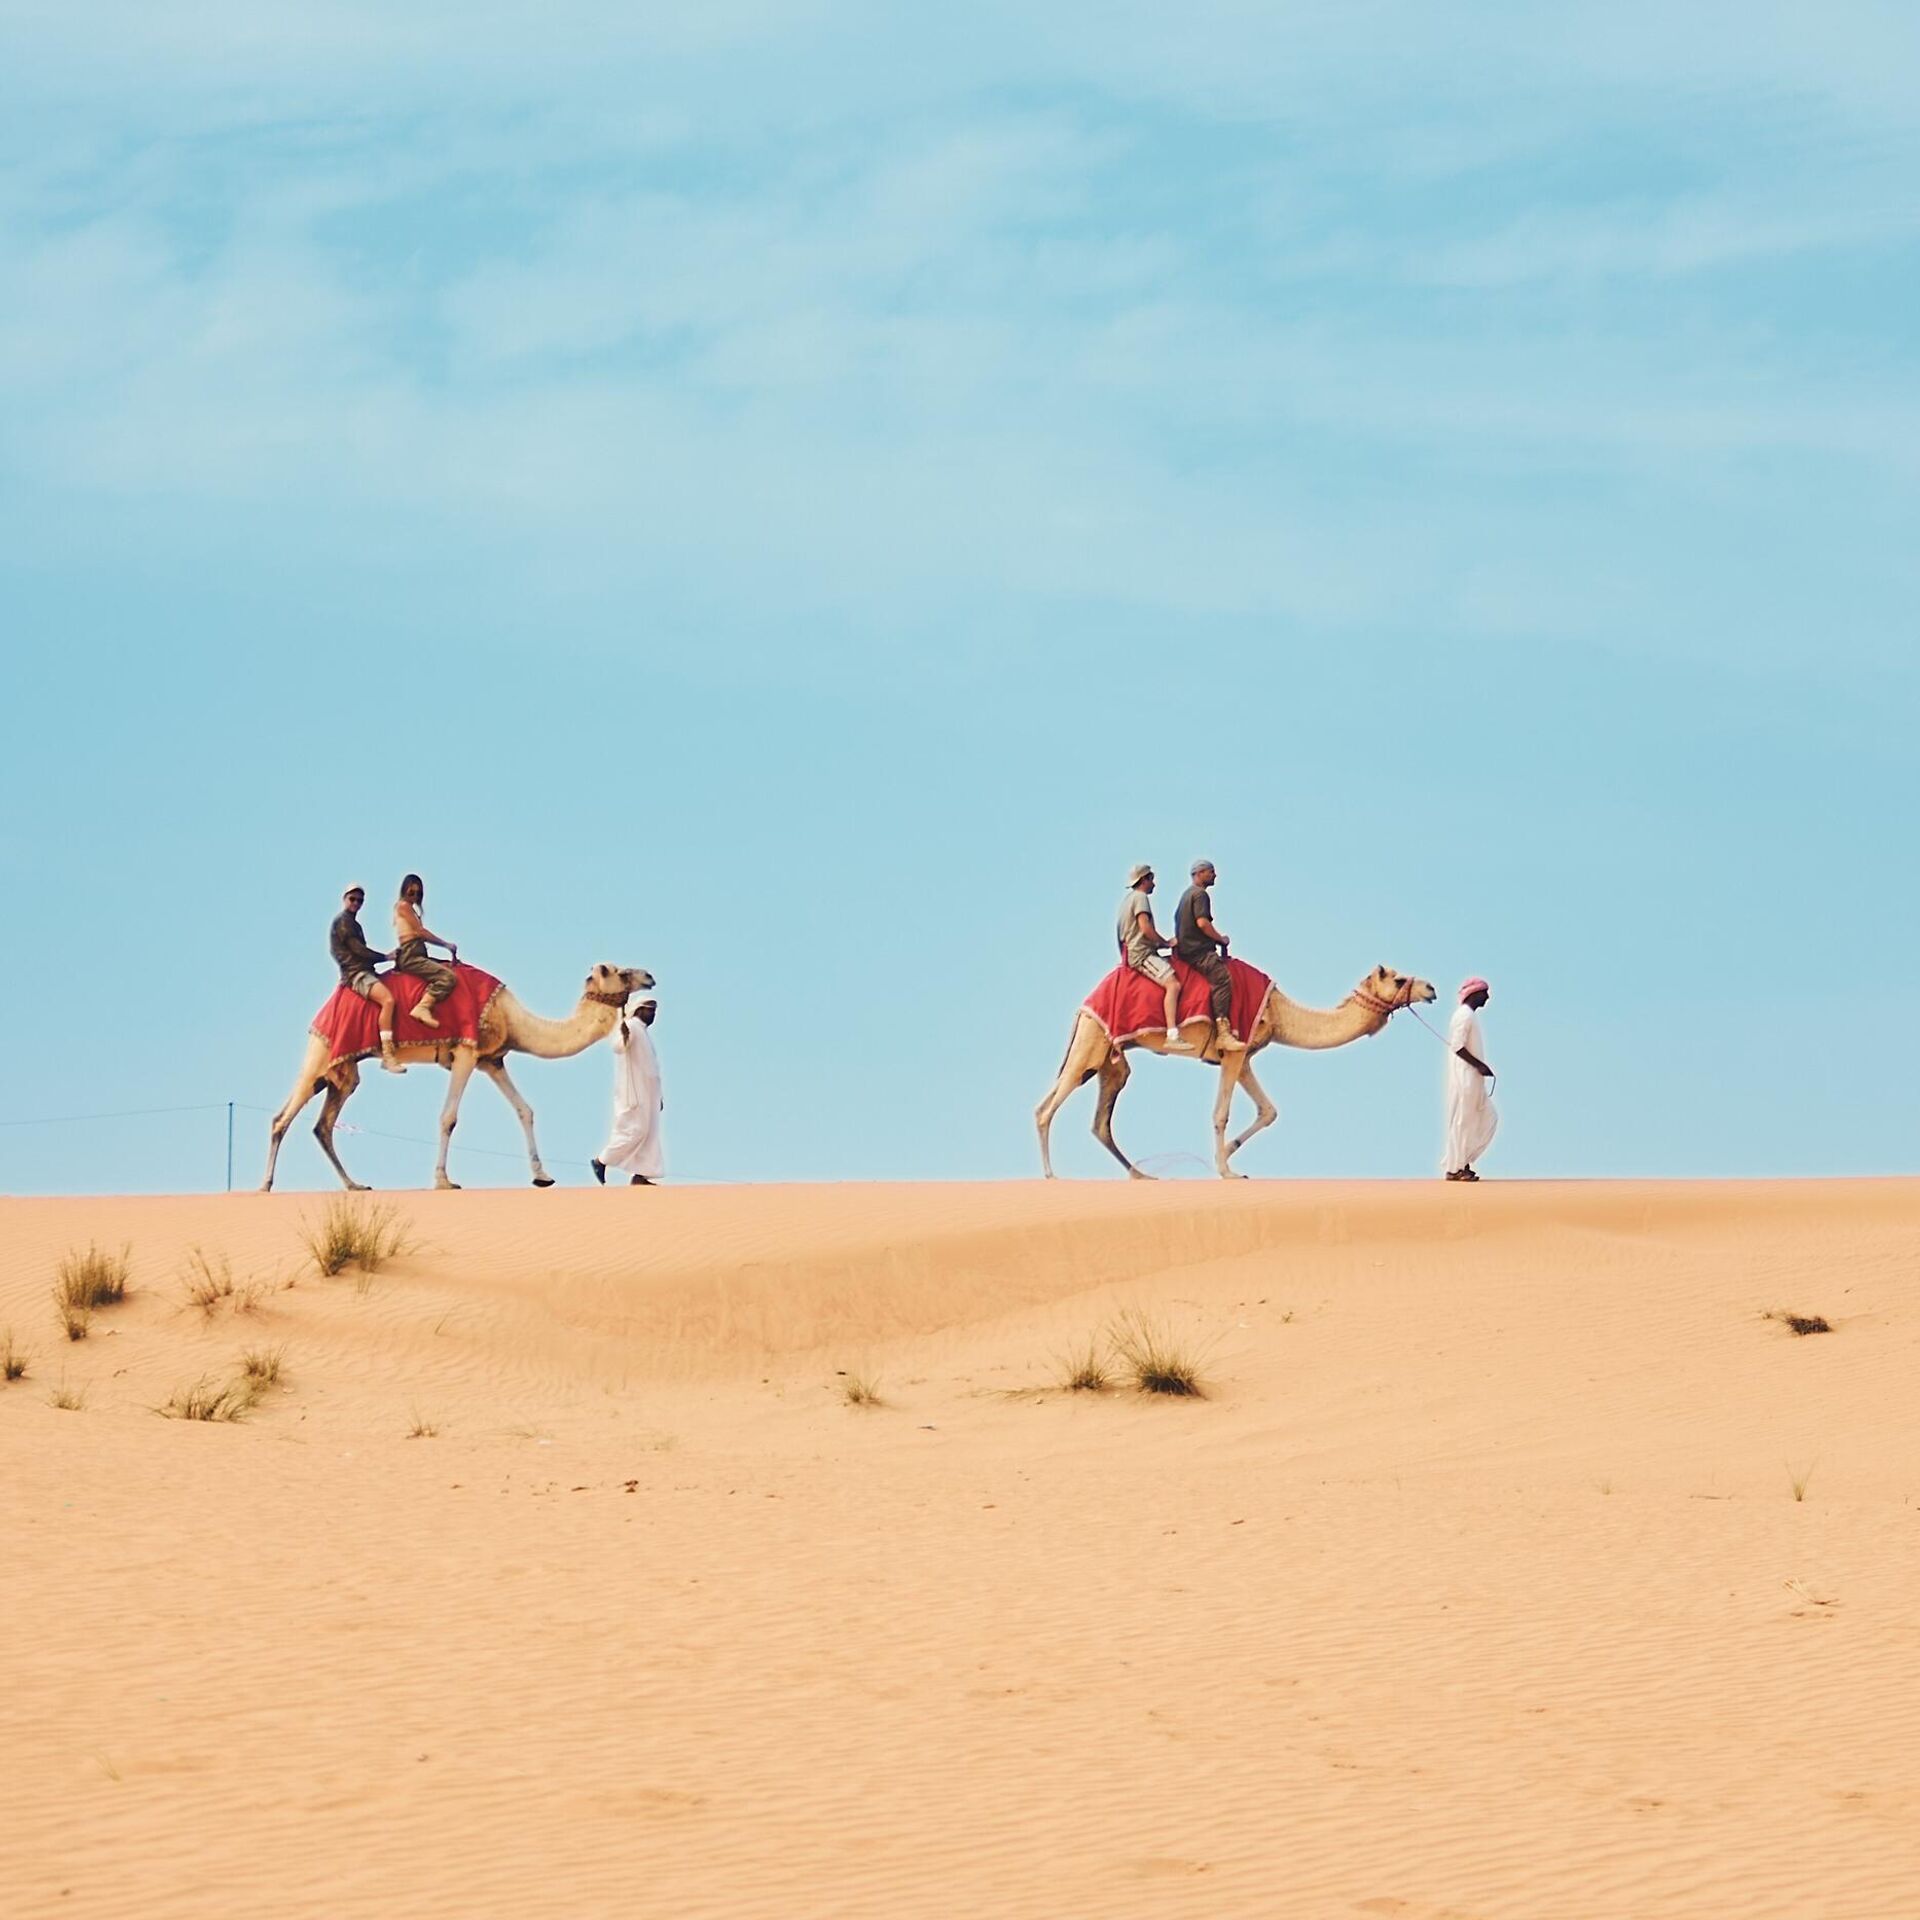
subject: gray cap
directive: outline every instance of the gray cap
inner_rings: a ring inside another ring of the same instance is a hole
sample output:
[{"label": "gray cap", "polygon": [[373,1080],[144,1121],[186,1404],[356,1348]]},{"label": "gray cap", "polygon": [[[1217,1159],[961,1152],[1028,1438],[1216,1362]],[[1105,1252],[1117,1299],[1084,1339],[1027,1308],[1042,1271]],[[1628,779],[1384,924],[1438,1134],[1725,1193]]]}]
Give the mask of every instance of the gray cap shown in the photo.
[{"label": "gray cap", "polygon": [[1137,886],[1145,878],[1153,873],[1154,869],[1151,863],[1137,863],[1130,869],[1128,877],[1128,885],[1132,887]]},{"label": "gray cap", "polygon": [[1217,871],[1217,867],[1211,859],[1202,858],[1195,860],[1190,869],[1190,874],[1197,876],[1201,871],[1211,869]]}]

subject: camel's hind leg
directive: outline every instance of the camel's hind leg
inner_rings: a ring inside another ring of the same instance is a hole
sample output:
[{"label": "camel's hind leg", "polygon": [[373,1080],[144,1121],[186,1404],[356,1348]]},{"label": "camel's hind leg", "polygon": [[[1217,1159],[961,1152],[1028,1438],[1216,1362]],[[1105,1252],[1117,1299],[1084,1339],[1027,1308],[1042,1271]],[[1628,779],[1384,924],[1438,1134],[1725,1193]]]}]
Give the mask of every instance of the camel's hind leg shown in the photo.
[{"label": "camel's hind leg", "polygon": [[316,1139],[348,1191],[368,1191],[366,1184],[355,1181],[345,1168],[333,1144],[334,1128],[346,1101],[359,1086],[358,1062],[348,1061],[339,1066],[335,1077],[327,1081],[325,1101],[314,1129]]},{"label": "camel's hind leg", "polygon": [[480,1059],[478,1069],[497,1086],[521,1122],[529,1151],[533,1185],[542,1188],[551,1187],[555,1182],[542,1163],[536,1143],[533,1111],[509,1076],[502,1059]]},{"label": "camel's hind leg", "polygon": [[269,1150],[263,1178],[258,1191],[264,1193],[272,1191],[281,1144],[297,1118],[311,1100],[329,1084],[323,1072],[324,1054],[321,1049],[310,1046],[307,1060],[289,1096],[270,1121]]},{"label": "camel's hind leg", "polygon": [[1226,1147],[1226,1157],[1228,1161],[1258,1133],[1274,1123],[1277,1118],[1277,1108],[1255,1076],[1250,1053],[1241,1056],[1238,1072],[1239,1083],[1256,1102],[1256,1115],[1251,1124]]},{"label": "camel's hind leg", "polygon": [[1123,1051],[1116,1048],[1100,1071],[1100,1090],[1093,1122],[1093,1133],[1127,1171],[1130,1178],[1144,1180],[1154,1178],[1131,1162],[1117,1144],[1112,1133],[1112,1116],[1119,1096],[1130,1077],[1131,1069]]},{"label": "camel's hind leg", "polygon": [[1035,1116],[1044,1178],[1055,1178],[1050,1155],[1050,1129],[1052,1120],[1068,1098],[1100,1069],[1113,1050],[1103,1028],[1083,1014],[1077,1018],[1067,1054],[1055,1082],[1036,1110]]}]

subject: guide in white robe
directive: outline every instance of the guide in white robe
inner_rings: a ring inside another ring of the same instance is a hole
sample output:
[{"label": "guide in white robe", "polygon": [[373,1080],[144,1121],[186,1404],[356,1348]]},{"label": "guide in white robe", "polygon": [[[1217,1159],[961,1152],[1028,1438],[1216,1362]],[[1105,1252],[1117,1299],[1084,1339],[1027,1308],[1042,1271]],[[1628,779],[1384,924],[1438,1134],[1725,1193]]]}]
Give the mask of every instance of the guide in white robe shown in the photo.
[{"label": "guide in white robe", "polygon": [[616,1056],[612,1131],[598,1158],[607,1168],[656,1181],[663,1176],[663,1160],[660,1117],[662,1108],[660,1068],[647,1026],[636,1019],[621,1019],[610,1039]]},{"label": "guide in white robe", "polygon": [[1481,1023],[1476,1009],[1463,1003],[1457,1006],[1449,1025],[1446,1102],[1446,1151],[1443,1171],[1451,1173],[1471,1166],[1490,1145],[1498,1128],[1498,1116],[1489,1093],[1490,1082],[1458,1055],[1462,1047],[1484,1062],[1486,1058]]}]

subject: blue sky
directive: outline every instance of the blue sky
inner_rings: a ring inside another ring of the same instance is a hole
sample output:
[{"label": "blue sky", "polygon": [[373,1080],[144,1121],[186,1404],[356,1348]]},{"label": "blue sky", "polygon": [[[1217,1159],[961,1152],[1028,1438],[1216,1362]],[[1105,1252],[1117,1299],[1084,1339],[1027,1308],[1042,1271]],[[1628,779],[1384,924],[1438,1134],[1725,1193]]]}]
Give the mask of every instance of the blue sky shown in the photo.
[{"label": "blue sky", "polygon": [[[540,1011],[563,1011],[591,961],[646,964],[660,977],[671,1171],[700,1179],[1008,1176],[1034,1170],[1030,1117],[1108,948],[1126,865],[1216,857],[1222,922],[1296,997],[1330,1003],[1379,959],[1451,985],[1484,971],[1506,1123],[1490,1175],[1805,1174],[1911,1169],[1920,1055],[1912,1021],[1920,488],[1920,20],[1909,7],[1163,6],[788,6],[312,7],[286,19],[207,0],[177,7],[0,5],[0,787],[17,1029],[0,1082],[0,1120],[238,1100],[243,1183],[330,977],[324,931],[342,885],[427,873],[432,919]],[[1438,1159],[1439,1048],[1405,1023],[1350,1051],[1274,1061],[1282,1123],[1247,1153],[1255,1174],[1426,1175]],[[223,1112],[0,1130],[0,1191],[171,1190],[221,1182]],[[347,1155],[376,1184],[422,1180],[440,1081],[420,1071],[362,1091]],[[1147,1061],[1121,1112],[1129,1148],[1174,1174],[1207,1142],[1208,1076]],[[548,1158],[575,1180],[603,1124],[606,1059],[526,1066]],[[454,1166],[474,1183],[518,1183],[514,1122],[483,1084],[470,1094]],[[1106,1176],[1082,1095],[1055,1129],[1063,1171]],[[304,1132],[282,1160],[286,1184],[323,1184]]]}]

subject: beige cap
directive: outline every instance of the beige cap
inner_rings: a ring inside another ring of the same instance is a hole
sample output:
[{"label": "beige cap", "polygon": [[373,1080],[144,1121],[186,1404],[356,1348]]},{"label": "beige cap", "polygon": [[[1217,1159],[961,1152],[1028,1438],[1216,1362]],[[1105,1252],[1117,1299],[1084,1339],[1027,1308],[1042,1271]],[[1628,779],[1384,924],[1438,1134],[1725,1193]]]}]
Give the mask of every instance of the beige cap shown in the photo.
[{"label": "beige cap", "polygon": [[1129,870],[1128,881],[1128,886],[1136,886],[1145,878],[1154,873],[1154,869],[1151,863],[1138,863]]}]

